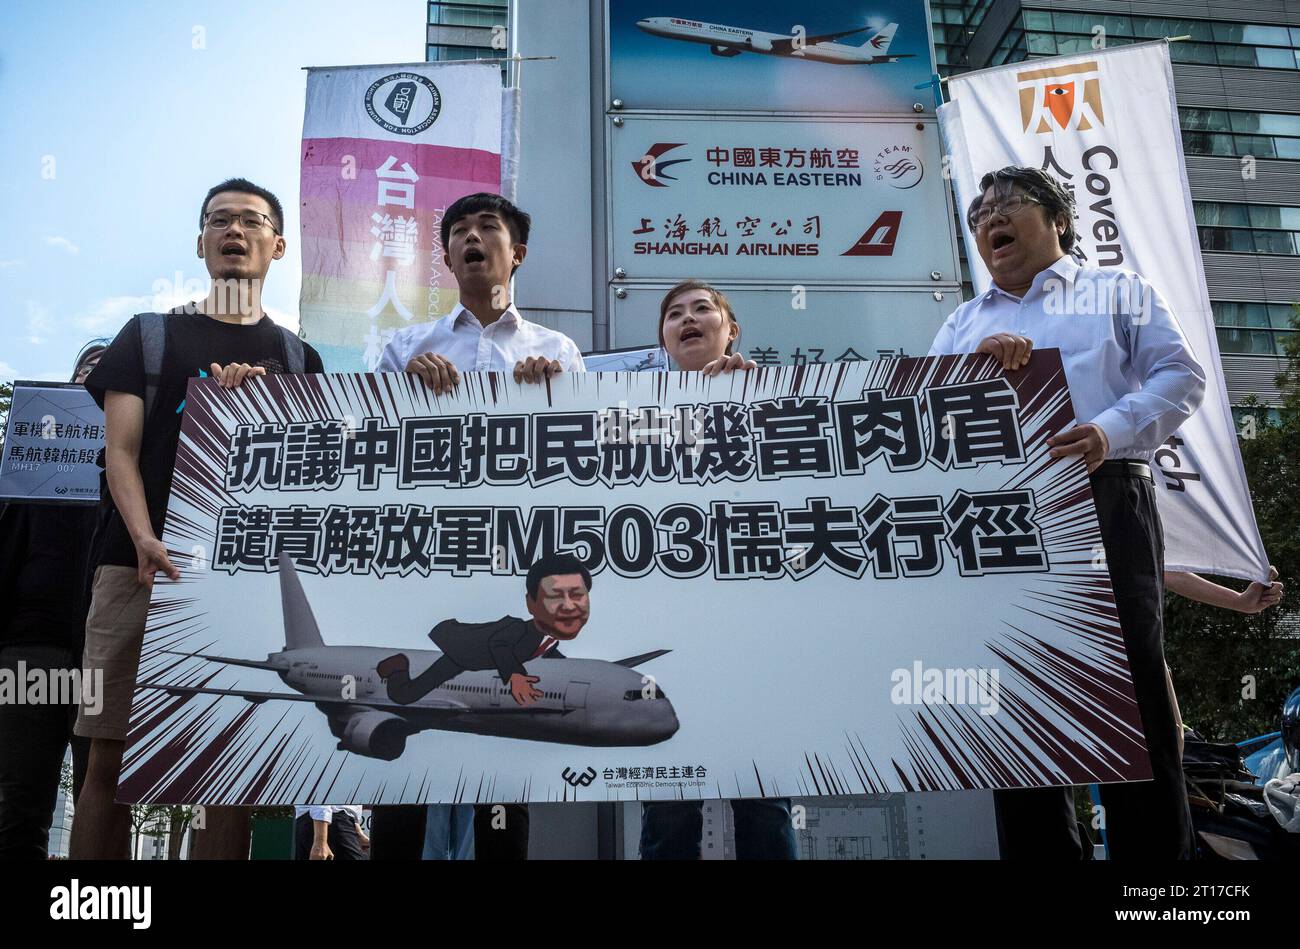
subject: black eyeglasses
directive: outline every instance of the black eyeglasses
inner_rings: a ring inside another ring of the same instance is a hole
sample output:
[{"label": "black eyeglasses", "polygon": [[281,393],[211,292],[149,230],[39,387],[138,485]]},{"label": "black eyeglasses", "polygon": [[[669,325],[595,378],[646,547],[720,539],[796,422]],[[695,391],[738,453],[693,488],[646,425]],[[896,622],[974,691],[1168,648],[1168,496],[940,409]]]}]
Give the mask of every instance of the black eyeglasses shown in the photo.
[{"label": "black eyeglasses", "polygon": [[244,211],[238,215],[234,215],[228,212],[217,211],[208,213],[205,217],[204,225],[218,231],[228,229],[236,218],[245,230],[257,230],[264,226],[268,226],[275,234],[279,232],[269,215],[254,211]]},{"label": "black eyeglasses", "polygon": [[1030,204],[1042,204],[1035,199],[1016,192],[994,205],[982,205],[970,213],[967,219],[968,225],[972,231],[976,230],[986,225],[995,214],[1007,217],[1013,216]]}]

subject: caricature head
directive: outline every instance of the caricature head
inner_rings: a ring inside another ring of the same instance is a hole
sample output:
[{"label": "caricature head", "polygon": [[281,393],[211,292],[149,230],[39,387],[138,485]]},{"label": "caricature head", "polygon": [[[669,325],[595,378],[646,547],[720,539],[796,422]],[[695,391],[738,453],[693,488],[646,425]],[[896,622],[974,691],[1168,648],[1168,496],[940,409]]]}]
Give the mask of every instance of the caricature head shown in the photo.
[{"label": "caricature head", "polygon": [[590,611],[589,594],[592,584],[591,574],[573,554],[558,553],[543,556],[530,566],[526,579],[526,605],[536,625],[543,633],[561,640],[573,640],[586,624]]}]

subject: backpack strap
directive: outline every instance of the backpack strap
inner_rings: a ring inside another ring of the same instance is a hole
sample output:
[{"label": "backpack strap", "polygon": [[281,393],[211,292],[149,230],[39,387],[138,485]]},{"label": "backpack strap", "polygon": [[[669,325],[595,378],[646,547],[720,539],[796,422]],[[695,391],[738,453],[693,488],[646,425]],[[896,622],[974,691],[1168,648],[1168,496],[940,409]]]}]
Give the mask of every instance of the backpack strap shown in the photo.
[{"label": "backpack strap", "polygon": [[144,419],[149,419],[152,414],[161,380],[161,375],[166,342],[165,314],[149,312],[135,315],[139,325],[145,381],[144,404]]},{"label": "backpack strap", "polygon": [[286,368],[289,373],[302,374],[305,370],[305,353],[303,341],[297,334],[282,326],[277,326],[283,336],[287,364]]}]

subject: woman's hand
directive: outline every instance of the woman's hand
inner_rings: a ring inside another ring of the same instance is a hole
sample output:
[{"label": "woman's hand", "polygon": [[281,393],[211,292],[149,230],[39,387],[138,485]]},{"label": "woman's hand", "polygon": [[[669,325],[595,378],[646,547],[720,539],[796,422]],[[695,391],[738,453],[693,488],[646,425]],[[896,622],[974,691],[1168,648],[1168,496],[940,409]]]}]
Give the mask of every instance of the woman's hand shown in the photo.
[{"label": "woman's hand", "polygon": [[749,371],[757,367],[754,361],[745,359],[741,354],[734,353],[729,355],[725,355],[709,362],[700,370],[704,376],[714,376],[731,372],[736,370]]}]

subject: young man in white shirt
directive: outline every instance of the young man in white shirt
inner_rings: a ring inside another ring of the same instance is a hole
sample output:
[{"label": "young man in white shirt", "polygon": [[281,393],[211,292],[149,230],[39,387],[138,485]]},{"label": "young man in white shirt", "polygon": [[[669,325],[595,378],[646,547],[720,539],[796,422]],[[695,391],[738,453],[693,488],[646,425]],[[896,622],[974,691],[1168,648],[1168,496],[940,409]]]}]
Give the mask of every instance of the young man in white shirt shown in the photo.
[{"label": "young man in white shirt", "polygon": [[[564,334],[524,319],[510,300],[510,279],[526,257],[531,217],[499,194],[478,193],[459,198],[446,211],[440,225],[445,264],[456,277],[461,300],[451,313],[437,321],[400,329],[385,347],[376,371],[415,373],[437,393],[449,392],[459,384],[461,371],[511,371],[516,382],[539,383],[564,372],[585,372],[579,347]],[[524,805],[505,805],[505,828],[494,817],[492,807],[476,807],[474,826],[477,859],[526,859],[528,841],[528,808]],[[395,825],[416,818],[415,812],[401,813],[394,808],[381,807],[374,810],[374,827],[385,840],[390,836],[411,836]]]},{"label": "young man in white shirt", "polygon": [[531,217],[499,194],[477,193],[458,199],[447,209],[440,225],[445,263],[457,280],[461,300],[455,309],[442,319],[398,330],[385,348],[376,371],[417,373],[436,392],[448,392],[458,384],[461,371],[511,371],[518,382],[540,382],[562,372],[586,371],[577,345],[562,333],[524,319],[510,300],[510,279],[526,257]]},{"label": "young man in white shirt", "polygon": [[[1010,167],[985,175],[966,219],[994,285],[985,293],[959,306],[940,329],[929,355],[977,352],[993,355],[1010,372],[1024,367],[1033,347],[1059,349],[1078,424],[1048,440],[1053,458],[1081,457],[1088,469],[1109,571],[1153,771],[1153,781],[1101,785],[1105,827],[1112,859],[1187,859],[1193,852],[1190,817],[1178,746],[1176,715],[1166,684],[1163,650],[1163,541],[1150,465],[1155,450],[1198,408],[1204,393],[1205,376],[1174,316],[1157,291],[1133,271],[1078,265],[1068,253],[1074,245],[1073,200],[1057,181],[1039,169]],[[996,800],[1004,858],[1079,859],[1080,845],[1070,788],[999,791]]]}]

